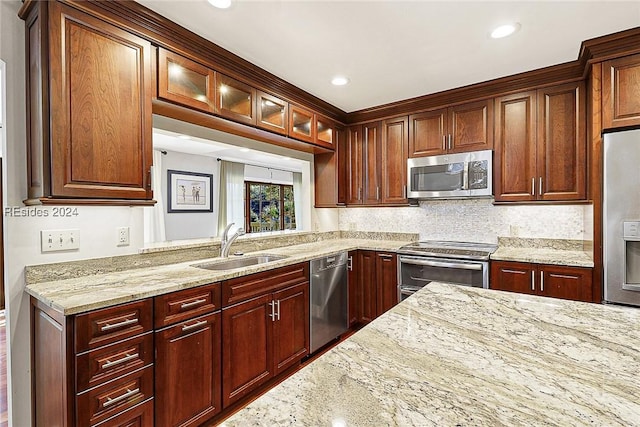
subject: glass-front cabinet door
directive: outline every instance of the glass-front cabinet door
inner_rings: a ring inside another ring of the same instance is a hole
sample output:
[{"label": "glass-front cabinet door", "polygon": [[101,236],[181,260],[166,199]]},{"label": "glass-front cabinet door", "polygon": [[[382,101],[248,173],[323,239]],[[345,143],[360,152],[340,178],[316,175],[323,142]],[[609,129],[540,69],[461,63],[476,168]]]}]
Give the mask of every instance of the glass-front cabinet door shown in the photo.
[{"label": "glass-front cabinet door", "polygon": [[260,91],[257,91],[257,125],[262,128],[281,134],[287,134],[288,114],[288,103],[278,98]]},{"label": "glass-front cabinet door", "polygon": [[316,140],[317,144],[329,148],[335,148],[334,140],[335,138],[335,127],[334,123],[330,120],[326,118],[316,114],[316,130],[317,128]]},{"label": "glass-front cabinet door", "polygon": [[174,53],[161,48],[159,52],[158,87],[158,97],[180,104],[209,112],[215,112],[214,94],[215,86],[215,75],[214,71],[202,65]]},{"label": "glass-front cabinet door", "polygon": [[217,90],[216,101],[217,113],[221,116],[231,119],[238,122],[254,125],[256,124],[256,110],[255,106],[256,94],[256,89],[247,84],[241,82],[225,75],[217,73]]},{"label": "glass-front cabinet door", "polygon": [[315,118],[313,112],[297,106],[290,104],[289,109],[289,136],[306,142],[315,143]]}]

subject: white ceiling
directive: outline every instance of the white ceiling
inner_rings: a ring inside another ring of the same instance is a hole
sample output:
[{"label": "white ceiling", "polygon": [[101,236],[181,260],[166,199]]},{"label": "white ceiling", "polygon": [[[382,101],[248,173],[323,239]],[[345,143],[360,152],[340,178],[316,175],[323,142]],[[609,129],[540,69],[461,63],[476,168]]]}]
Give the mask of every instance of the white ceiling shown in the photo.
[{"label": "white ceiling", "polygon": [[[577,59],[581,41],[640,25],[640,1],[466,1],[444,1],[236,0],[231,9],[221,10],[211,7],[206,0],[137,0],[142,4],[194,32],[295,85],[348,112],[493,79]],[[508,22],[519,22],[522,29],[511,37],[495,40],[488,35],[495,26]],[[335,74],[346,74],[352,82],[344,87],[331,86],[330,81]]]}]

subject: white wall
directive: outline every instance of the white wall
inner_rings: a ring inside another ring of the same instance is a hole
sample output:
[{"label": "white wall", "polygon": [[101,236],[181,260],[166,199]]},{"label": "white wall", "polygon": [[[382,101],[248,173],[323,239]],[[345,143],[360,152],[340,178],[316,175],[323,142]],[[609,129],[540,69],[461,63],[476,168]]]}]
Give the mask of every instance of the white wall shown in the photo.
[{"label": "white wall", "polygon": [[382,208],[339,208],[339,230],[403,232],[419,232],[421,240],[437,240],[470,241],[496,243],[498,237],[518,237],[541,238],[574,239],[582,240],[591,237],[589,233],[585,234],[585,225],[588,225],[592,210],[591,205],[527,205],[515,206],[493,205],[491,199],[470,199],[462,200],[422,201],[418,207]]},{"label": "white wall", "polygon": [[[170,241],[197,238],[215,237],[217,235],[218,223],[219,189],[219,163],[216,158],[168,151],[167,154],[162,156],[162,187],[165,204],[164,209],[166,239]],[[213,190],[213,198],[212,202],[213,212],[202,212],[168,213],[166,204],[170,203],[167,199],[167,169],[212,174],[213,178],[212,186]]]},{"label": "white wall", "polygon": [[[138,248],[143,246],[142,208],[116,207],[78,207],[78,216],[67,218],[53,218],[51,208],[37,208],[41,212],[49,212],[49,217],[15,217],[5,216],[5,241],[6,293],[10,373],[9,378],[10,396],[9,409],[12,426],[29,426],[31,422],[29,299],[24,290],[24,266],[29,265],[132,253],[136,253]],[[24,22],[17,17],[21,1],[4,1],[0,2],[0,58],[6,62],[7,80],[7,108],[5,165],[7,173],[6,187],[7,207],[16,206],[22,207],[22,201],[27,195],[26,176],[26,148]],[[41,254],[39,242],[40,229],[79,228],[81,250],[65,253]],[[130,226],[131,246],[116,247],[116,230],[117,226]]]}]

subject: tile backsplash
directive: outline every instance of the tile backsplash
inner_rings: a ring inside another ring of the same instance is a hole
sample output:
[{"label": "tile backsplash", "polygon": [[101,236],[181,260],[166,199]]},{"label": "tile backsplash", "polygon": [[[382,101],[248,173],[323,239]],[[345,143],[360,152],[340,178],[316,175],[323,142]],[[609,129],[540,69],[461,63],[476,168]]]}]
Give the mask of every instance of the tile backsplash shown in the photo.
[{"label": "tile backsplash", "polygon": [[585,225],[592,223],[592,205],[493,205],[492,199],[466,199],[456,200],[422,201],[415,207],[355,208],[339,208],[339,229],[343,231],[354,230],[365,231],[419,233],[421,240],[446,240],[497,243],[498,237],[509,237],[571,239],[583,240],[590,238],[590,231],[585,232]]}]

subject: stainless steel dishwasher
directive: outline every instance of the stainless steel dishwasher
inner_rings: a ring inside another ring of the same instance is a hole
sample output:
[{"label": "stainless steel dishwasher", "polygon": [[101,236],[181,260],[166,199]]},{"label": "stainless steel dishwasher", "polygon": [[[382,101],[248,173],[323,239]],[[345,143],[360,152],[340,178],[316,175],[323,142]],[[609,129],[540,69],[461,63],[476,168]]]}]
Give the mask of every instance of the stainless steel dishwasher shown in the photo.
[{"label": "stainless steel dishwasher", "polygon": [[348,330],[348,297],[347,264],[347,251],[335,255],[312,260],[310,266],[310,353],[313,353],[323,346],[343,333]]}]

